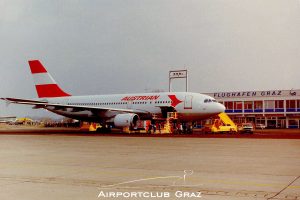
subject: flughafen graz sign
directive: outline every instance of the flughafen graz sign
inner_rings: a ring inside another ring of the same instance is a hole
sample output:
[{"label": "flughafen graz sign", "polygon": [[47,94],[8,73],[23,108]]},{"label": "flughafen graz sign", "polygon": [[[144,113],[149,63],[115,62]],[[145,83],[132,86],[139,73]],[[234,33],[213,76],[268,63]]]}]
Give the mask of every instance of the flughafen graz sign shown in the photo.
[{"label": "flughafen graz sign", "polygon": [[215,98],[240,98],[263,97],[285,97],[298,96],[299,93],[300,95],[300,90],[273,90],[268,91],[253,91],[235,92],[224,92],[214,93],[210,93],[210,96],[212,96]]}]

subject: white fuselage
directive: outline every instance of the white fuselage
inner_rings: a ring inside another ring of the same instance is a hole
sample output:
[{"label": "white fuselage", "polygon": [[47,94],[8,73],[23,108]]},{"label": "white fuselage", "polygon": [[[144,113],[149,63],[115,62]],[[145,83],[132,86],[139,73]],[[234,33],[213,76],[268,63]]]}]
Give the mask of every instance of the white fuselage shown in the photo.
[{"label": "white fuselage", "polygon": [[[132,110],[132,113],[137,113],[141,119],[151,119],[155,115],[163,115],[164,112],[172,111],[170,108],[177,112],[179,120],[184,121],[195,121],[207,118],[225,111],[225,107],[221,104],[215,101],[212,97],[198,93],[182,92],[170,92],[168,93],[150,93],[128,94],[103,95],[83,96],[55,97],[57,98],[44,98],[47,102],[75,106],[87,106],[97,108],[106,108],[102,111],[97,111],[99,112],[70,108],[58,108],[54,106],[49,106],[45,108],[48,110],[58,114],[72,118],[93,121],[106,122],[113,118],[118,114],[127,113],[127,111],[122,112],[122,109],[127,110]],[[118,109],[120,110],[113,110]]]},{"label": "white fuselage", "polygon": [[183,92],[150,93],[130,94],[99,95],[89,96],[73,96],[60,88],[60,87],[39,60],[29,60],[28,62],[33,76],[38,97],[38,99],[8,98],[0,98],[10,103],[33,105],[35,109],[43,108],[60,115],[75,119],[93,122],[98,122],[104,125],[112,123],[117,127],[135,127],[139,119],[144,120],[165,120],[170,112],[176,112],[178,120],[182,122],[192,121],[196,121],[210,117],[225,111],[225,107],[213,98],[209,96],[197,93]]}]

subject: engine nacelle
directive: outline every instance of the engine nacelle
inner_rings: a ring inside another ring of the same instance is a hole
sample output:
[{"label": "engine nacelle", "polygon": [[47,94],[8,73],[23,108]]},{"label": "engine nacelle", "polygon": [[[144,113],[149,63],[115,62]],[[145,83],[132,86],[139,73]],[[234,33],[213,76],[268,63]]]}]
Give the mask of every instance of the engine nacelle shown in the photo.
[{"label": "engine nacelle", "polygon": [[133,114],[129,113],[127,114],[119,114],[115,116],[114,121],[114,125],[117,127],[132,127],[136,126],[138,119],[139,121],[139,116],[137,114]]}]

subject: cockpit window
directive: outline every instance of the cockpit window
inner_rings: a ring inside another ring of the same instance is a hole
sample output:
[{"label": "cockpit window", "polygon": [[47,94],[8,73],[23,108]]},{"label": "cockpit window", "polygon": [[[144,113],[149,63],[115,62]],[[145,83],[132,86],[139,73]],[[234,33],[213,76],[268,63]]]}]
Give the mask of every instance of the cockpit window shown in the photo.
[{"label": "cockpit window", "polygon": [[204,102],[205,103],[218,102],[214,99],[205,99]]}]

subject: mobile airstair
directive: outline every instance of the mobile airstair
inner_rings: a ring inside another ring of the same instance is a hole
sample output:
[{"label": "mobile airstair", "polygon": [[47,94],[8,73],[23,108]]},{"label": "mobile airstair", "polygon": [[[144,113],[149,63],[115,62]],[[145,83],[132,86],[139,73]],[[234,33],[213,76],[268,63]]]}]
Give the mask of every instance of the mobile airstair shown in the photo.
[{"label": "mobile airstair", "polygon": [[230,118],[226,113],[220,113],[218,116],[218,118],[214,120],[214,122],[211,127],[211,132],[215,133],[222,132],[234,133],[238,132],[238,130],[237,126]]}]

